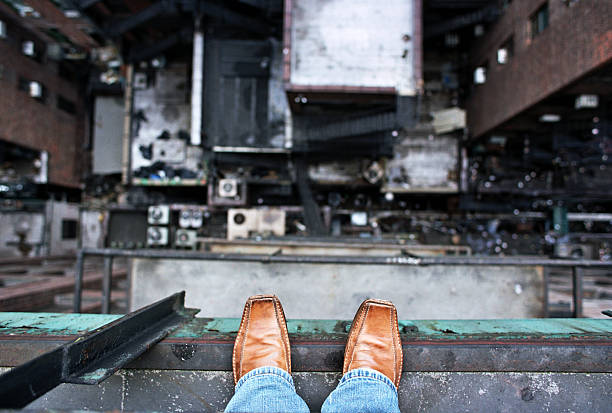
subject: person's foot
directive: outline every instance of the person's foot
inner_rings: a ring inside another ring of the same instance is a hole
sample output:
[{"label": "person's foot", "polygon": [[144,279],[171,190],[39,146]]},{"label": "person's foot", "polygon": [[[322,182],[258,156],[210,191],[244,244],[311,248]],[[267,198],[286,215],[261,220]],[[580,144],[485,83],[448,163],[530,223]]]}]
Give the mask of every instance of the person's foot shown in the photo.
[{"label": "person's foot", "polygon": [[258,295],[249,297],[245,305],[241,322],[233,350],[233,369],[235,384],[244,375],[255,368],[267,366],[279,367],[291,374],[291,364],[289,340],[284,313],[279,299],[273,295]]},{"label": "person's foot", "polygon": [[345,349],[343,373],[359,368],[369,368],[377,371],[390,378],[397,388],[402,372],[402,350],[397,318],[397,312],[395,307],[391,302],[373,299],[368,299],[362,303],[353,320]]}]

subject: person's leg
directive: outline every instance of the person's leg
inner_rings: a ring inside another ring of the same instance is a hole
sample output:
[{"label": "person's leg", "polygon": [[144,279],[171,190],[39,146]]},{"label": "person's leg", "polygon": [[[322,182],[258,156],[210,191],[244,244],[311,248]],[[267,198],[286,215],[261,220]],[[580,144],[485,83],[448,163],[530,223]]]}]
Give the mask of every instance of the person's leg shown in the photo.
[{"label": "person's leg", "polygon": [[296,394],[291,375],[291,364],[289,340],[284,313],[281,304],[277,297],[269,295],[252,296],[246,302],[239,330],[235,341],[232,360],[233,364],[234,381],[236,385],[235,394],[226,407],[226,412],[284,412],[288,411],[303,412],[309,412],[308,405]]},{"label": "person's leg", "polygon": [[398,402],[397,389],[388,377],[375,370],[364,368],[359,368],[348,372],[343,376],[335,390],[327,397],[320,412],[325,413],[348,412],[361,412],[365,413],[384,412],[400,412]]},{"label": "person's leg", "polygon": [[322,413],[343,412],[399,412],[397,389],[401,377],[403,357],[396,310],[393,304],[387,301],[377,300],[367,300],[362,303],[353,320],[345,349],[343,369],[343,376],[338,386],[329,396],[322,407]]},{"label": "person's leg", "polygon": [[257,368],[244,375],[237,383],[234,395],[228,404],[225,410],[227,412],[309,412],[309,409],[305,402],[296,393],[291,375],[285,371],[277,367],[270,366]]}]

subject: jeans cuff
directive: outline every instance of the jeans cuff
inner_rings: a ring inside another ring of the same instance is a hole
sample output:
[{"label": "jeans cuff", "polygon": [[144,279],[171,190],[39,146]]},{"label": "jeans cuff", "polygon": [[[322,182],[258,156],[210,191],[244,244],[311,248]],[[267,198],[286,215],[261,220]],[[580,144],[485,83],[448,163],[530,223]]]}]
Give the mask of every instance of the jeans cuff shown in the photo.
[{"label": "jeans cuff", "polygon": [[358,368],[353,370],[348,371],[341,379],[338,386],[342,386],[346,382],[352,379],[370,379],[380,381],[384,383],[390,387],[397,396],[397,389],[392,381],[387,376],[380,372],[370,368]]},{"label": "jeans cuff", "polygon": [[265,366],[254,369],[250,371],[240,378],[235,387],[236,392],[247,380],[260,376],[265,375],[269,375],[278,376],[293,388],[294,388],[294,385],[292,377],[288,372],[278,367],[272,366]]}]

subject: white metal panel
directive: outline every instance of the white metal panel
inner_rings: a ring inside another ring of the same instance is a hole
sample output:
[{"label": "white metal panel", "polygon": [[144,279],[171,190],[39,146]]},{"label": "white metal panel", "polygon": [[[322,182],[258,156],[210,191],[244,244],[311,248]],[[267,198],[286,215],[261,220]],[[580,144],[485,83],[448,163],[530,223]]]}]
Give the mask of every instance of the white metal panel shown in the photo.
[{"label": "white metal panel", "polygon": [[103,212],[95,210],[81,210],[80,215],[80,233],[79,235],[81,243],[81,247],[86,248],[104,248],[104,221],[105,217]]},{"label": "white metal panel", "polygon": [[414,0],[388,0],[375,2],[370,0],[301,0],[293,3],[291,19],[291,83],[295,85],[326,86],[395,87],[401,94],[410,95],[415,94],[414,63]]},{"label": "white metal panel", "polygon": [[431,135],[427,137],[408,137],[394,147],[394,158],[388,161],[386,165],[386,184],[382,191],[397,192],[458,192],[457,178],[458,168],[458,143],[456,138],[452,137]]},{"label": "white metal panel", "polygon": [[[145,146],[156,143],[157,138],[163,131],[167,131],[171,137],[177,137],[179,131],[190,131],[191,115],[189,100],[190,92],[186,87],[187,73],[187,65],[176,63],[157,71],[155,75],[155,81],[145,89],[134,91],[134,105],[132,118],[133,138],[131,148],[131,167],[133,171],[143,166],[149,166],[153,161],[144,158],[139,148]],[[136,119],[140,114],[141,118],[140,122]],[[164,140],[160,140],[163,146]]]},{"label": "white metal panel", "polygon": [[204,34],[201,30],[197,30],[194,34],[193,41],[192,80],[191,101],[191,145],[201,145],[202,116],[203,82],[203,78],[204,42]]},{"label": "white metal panel", "polygon": [[62,231],[63,221],[76,221],[78,229],[79,227],[79,204],[51,201],[47,201],[47,217],[49,228],[49,253],[52,255],[59,255],[75,253],[78,247],[78,231],[75,237],[65,237]]},{"label": "white metal panel", "polygon": [[94,140],[93,151],[93,174],[108,174],[121,172],[122,148],[122,134],[124,111],[124,105],[122,97],[106,96],[96,97],[95,106]]}]

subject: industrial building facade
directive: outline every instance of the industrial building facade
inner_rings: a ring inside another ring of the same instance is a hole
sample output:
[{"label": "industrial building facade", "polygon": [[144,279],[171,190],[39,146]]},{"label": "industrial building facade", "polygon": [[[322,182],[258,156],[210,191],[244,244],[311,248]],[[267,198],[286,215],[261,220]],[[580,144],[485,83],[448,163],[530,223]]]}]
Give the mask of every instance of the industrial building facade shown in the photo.
[{"label": "industrial building facade", "polygon": [[90,410],[223,411],[234,391],[231,370],[237,366],[233,343],[247,342],[244,324],[257,300],[273,303],[274,331],[283,330],[283,359],[295,373],[295,389],[311,410],[318,411],[346,368],[344,343],[361,333],[365,302],[387,308],[372,331],[390,328],[396,401],[401,411],[608,411],[610,404],[612,330],[609,319],[612,289],[612,0],[1,0],[0,11],[0,407]]}]

